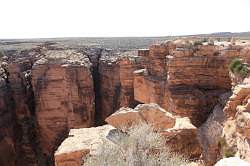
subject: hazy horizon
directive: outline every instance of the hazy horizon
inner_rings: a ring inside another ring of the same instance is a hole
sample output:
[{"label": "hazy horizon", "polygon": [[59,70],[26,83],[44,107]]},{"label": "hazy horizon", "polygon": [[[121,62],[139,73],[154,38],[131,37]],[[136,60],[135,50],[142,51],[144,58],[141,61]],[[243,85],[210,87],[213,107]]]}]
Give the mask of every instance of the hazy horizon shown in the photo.
[{"label": "hazy horizon", "polygon": [[204,34],[222,32],[250,32],[250,22],[248,21],[250,2],[247,0],[202,0],[191,0],[187,1],[183,0],[146,0],[142,1],[124,0],[109,0],[105,1],[101,0],[77,0],[73,1],[65,0],[56,0],[52,1],[46,0],[26,0],[22,1],[18,0],[1,1],[0,19],[1,23],[0,30],[0,39],[20,39],[51,38],[100,37],[161,37],[187,35]]}]

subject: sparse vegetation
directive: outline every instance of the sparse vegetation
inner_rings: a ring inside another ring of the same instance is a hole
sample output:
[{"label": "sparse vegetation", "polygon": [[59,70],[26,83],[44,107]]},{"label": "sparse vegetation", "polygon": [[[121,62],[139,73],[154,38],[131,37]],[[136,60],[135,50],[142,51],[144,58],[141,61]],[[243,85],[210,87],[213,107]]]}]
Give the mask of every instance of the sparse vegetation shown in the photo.
[{"label": "sparse vegetation", "polygon": [[240,59],[236,58],[237,59],[233,59],[229,66],[229,70],[233,73],[238,75],[242,77],[244,77],[249,74],[250,70],[248,66],[247,65],[247,64],[242,63]]},{"label": "sparse vegetation", "polygon": [[1,49],[0,51],[0,58],[6,55],[4,53]]},{"label": "sparse vegetation", "polygon": [[194,46],[203,45],[203,41],[199,40],[196,40],[196,42],[195,40],[193,44]]},{"label": "sparse vegetation", "polygon": [[230,147],[227,143],[225,139],[226,138],[221,138],[219,142],[219,144],[221,148],[222,154],[224,158],[233,157],[235,156],[235,150],[234,152],[233,148]]},{"label": "sparse vegetation", "polygon": [[154,131],[151,127],[146,124],[139,124],[141,125],[134,126],[127,131],[127,136],[122,138],[120,142],[116,143],[111,142],[106,140],[102,145],[98,154],[94,156],[87,156],[84,160],[84,166],[146,166],[144,165],[151,166],[177,166],[184,165],[186,162],[183,157],[170,153],[166,147],[164,138],[162,138],[160,134]]}]

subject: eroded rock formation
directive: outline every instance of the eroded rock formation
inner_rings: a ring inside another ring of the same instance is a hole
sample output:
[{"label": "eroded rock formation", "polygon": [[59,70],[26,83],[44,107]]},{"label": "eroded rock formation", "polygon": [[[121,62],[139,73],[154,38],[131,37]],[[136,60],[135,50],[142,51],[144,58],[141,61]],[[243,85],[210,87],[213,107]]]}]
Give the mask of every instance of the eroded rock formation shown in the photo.
[{"label": "eroded rock formation", "polygon": [[248,77],[242,83],[237,85],[233,87],[232,94],[228,93],[222,96],[223,98],[219,104],[214,107],[213,113],[209,117],[207,121],[199,129],[199,138],[203,151],[203,155],[206,165],[212,165],[216,163],[216,161],[224,157],[231,157],[236,156],[247,161],[250,161],[249,154],[250,149],[249,138],[249,107],[248,109],[249,101],[249,91],[250,87]]},{"label": "eroded rock formation", "polygon": [[[53,155],[54,151],[67,134],[70,128],[89,127],[95,124],[94,115],[95,110],[94,105],[94,96],[93,81],[91,73],[91,64],[87,56],[72,50],[54,50],[54,47],[49,51],[45,46],[38,46],[35,48],[18,51],[12,51],[2,58],[1,77],[1,116],[0,120],[3,125],[3,130],[1,138],[5,144],[1,147],[5,147],[6,151],[11,153],[11,155],[7,154],[3,158],[3,166],[5,166],[7,161],[15,165],[51,165],[53,162]],[[11,162],[9,160],[7,156],[11,156]]]},{"label": "eroded rock formation", "polygon": [[3,68],[0,68],[0,151],[1,155],[0,160],[0,165],[7,166],[7,165],[14,166],[15,164],[15,151],[14,132],[14,126],[15,124],[13,108],[13,100],[11,97],[10,88],[8,87],[7,80],[7,74]]},{"label": "eroded rock formation", "polygon": [[[217,146],[221,141],[221,135],[222,131],[233,134],[224,134],[223,138],[227,140],[227,144],[242,158],[248,159],[248,141],[249,136],[248,93],[248,84],[238,85],[234,82],[235,90],[225,107],[226,99],[224,94],[231,89],[231,82],[228,71],[228,65],[233,58],[240,57],[245,62],[249,62],[250,52],[249,46],[226,43],[217,43],[213,44],[209,43],[198,44],[187,40],[178,40],[150,46],[150,48],[136,51],[118,51],[99,48],[81,48],[57,44],[48,42],[36,44],[35,47],[18,50],[8,50],[6,56],[0,57],[1,65],[0,73],[1,77],[0,86],[0,151],[6,151],[6,157],[0,157],[0,164],[5,166],[7,162],[17,165],[49,165],[53,158],[53,153],[71,128],[91,127],[95,125],[103,124],[108,116],[107,122],[118,128],[123,125],[132,124],[126,120],[134,121],[139,119],[151,123],[158,128],[164,128],[166,137],[173,150],[177,152],[181,151],[193,158],[197,158],[201,152],[200,143],[202,148],[203,157],[214,163],[221,155],[221,148]],[[160,112],[150,107],[142,112],[137,110],[142,108],[135,106],[140,103],[157,103],[166,111]],[[112,114],[121,107],[128,107],[132,109],[125,109],[126,114],[120,114],[125,110]],[[236,135],[238,142],[228,141]],[[225,126],[235,126],[232,131]],[[192,152],[185,150],[188,145]],[[178,121],[186,125],[177,125]],[[199,136],[203,141],[198,141]],[[178,146],[173,146],[176,141]],[[166,118],[165,114],[171,114]],[[210,137],[216,138],[210,141]],[[79,157],[79,153],[74,155]]]},{"label": "eroded rock formation", "polygon": [[32,70],[32,82],[36,106],[36,115],[38,126],[41,146],[44,154],[51,155],[55,149],[54,149],[61,141],[71,128],[90,127],[94,125],[94,100],[93,81],[90,69],[91,65],[87,57],[79,53],[77,53],[71,50],[65,50],[61,51],[46,51],[44,57],[34,63]]},{"label": "eroded rock formation", "polygon": [[249,61],[248,52],[239,45],[230,45],[226,46],[205,44],[197,45],[194,44],[189,41],[182,40],[173,42],[168,42],[163,44],[151,46],[148,52],[144,50],[140,53],[146,60],[145,69],[136,71],[134,73],[134,90],[135,100],[136,100],[142,103],[149,103],[153,102],[159,104],[168,111],[181,116],[185,117],[185,116],[189,117],[196,126],[200,126],[204,122],[211,111],[218,101],[218,97],[231,88],[231,83],[228,71],[228,66],[231,60],[236,57],[243,57],[245,61]]},{"label": "eroded rock formation", "polygon": [[166,144],[173,152],[180,153],[186,157],[194,159],[199,157],[201,153],[201,149],[198,141],[197,132],[197,128],[193,125],[188,117],[182,118],[173,116],[173,115],[157,105],[158,104],[142,104],[137,106],[137,107],[133,109],[129,108],[122,108],[107,118],[106,121],[109,124],[121,130],[128,128],[136,124],[145,123],[150,125],[161,133],[166,140]]},{"label": "eroded rock formation", "polygon": [[100,91],[99,108],[98,112],[102,121],[122,106],[127,107],[134,107],[138,103],[134,99],[133,76],[133,72],[141,66],[142,64],[140,57],[134,52],[116,53],[110,50],[107,50],[102,53],[99,63],[99,85]]}]

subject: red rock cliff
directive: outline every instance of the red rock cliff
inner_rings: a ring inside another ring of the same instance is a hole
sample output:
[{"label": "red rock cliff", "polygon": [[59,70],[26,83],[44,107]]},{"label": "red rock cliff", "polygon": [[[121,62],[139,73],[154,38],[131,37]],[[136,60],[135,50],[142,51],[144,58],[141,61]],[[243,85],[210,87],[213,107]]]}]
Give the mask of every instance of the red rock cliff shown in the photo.
[{"label": "red rock cliff", "polygon": [[142,103],[149,103],[154,102],[159,104],[168,111],[180,116],[185,117],[185,116],[189,117],[196,126],[200,125],[204,122],[214,106],[217,102],[219,96],[231,88],[231,83],[228,70],[228,66],[231,60],[236,57],[242,57],[247,61],[249,60],[245,53],[243,53],[243,47],[235,45],[224,46],[218,45],[212,45],[206,44],[196,45],[189,41],[182,40],[178,41],[168,42],[163,44],[151,46],[148,52],[141,53],[146,60],[147,64],[145,69],[134,72],[134,95],[136,100]]},{"label": "red rock cliff", "polygon": [[44,154],[51,155],[55,149],[55,148],[67,134],[70,128],[91,127],[94,122],[94,99],[93,82],[90,67],[90,63],[87,57],[79,53],[69,50],[64,51],[48,51],[45,53],[45,57],[37,61],[32,68],[32,82],[36,106],[36,117],[38,125],[40,145]]}]

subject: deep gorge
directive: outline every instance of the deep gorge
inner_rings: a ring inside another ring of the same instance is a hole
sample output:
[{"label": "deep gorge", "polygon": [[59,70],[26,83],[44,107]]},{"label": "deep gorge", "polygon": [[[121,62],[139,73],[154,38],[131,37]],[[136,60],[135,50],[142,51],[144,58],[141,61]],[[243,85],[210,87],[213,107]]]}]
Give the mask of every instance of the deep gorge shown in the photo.
[{"label": "deep gorge", "polygon": [[152,45],[149,49],[144,49],[124,51],[111,50],[103,48],[71,48],[54,46],[53,43],[46,43],[27,49],[6,51],[5,56],[1,56],[0,85],[0,153],[6,155],[0,156],[0,165],[15,165],[19,166],[30,165],[54,165],[54,153],[63,140],[67,137],[70,128],[83,128],[103,125],[106,118],[121,107],[128,107],[133,108],[140,103],[156,103],[169,112],[180,117],[189,117],[193,125],[198,128],[205,122],[215,106],[219,101],[219,96],[231,90],[231,82],[228,70],[228,65],[234,57],[242,57],[245,62],[249,62],[250,55],[244,46],[234,45],[195,45],[185,39]]}]

